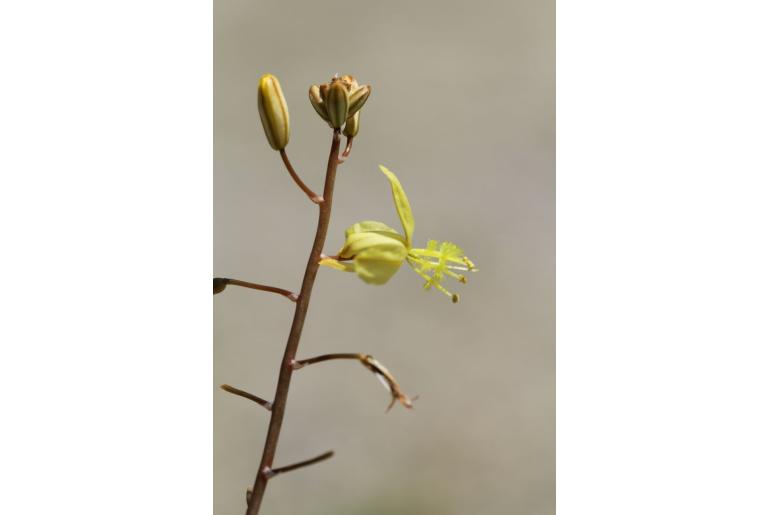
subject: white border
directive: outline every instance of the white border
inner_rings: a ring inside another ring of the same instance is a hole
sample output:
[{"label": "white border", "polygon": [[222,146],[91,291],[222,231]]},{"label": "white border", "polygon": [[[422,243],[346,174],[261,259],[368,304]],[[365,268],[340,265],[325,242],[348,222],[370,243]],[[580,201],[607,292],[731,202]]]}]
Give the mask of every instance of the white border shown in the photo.
[{"label": "white border", "polygon": [[0,429],[0,514],[209,514],[212,504],[211,311],[209,285],[212,263],[212,11],[210,2],[132,2],[58,1],[14,2],[4,5],[0,23],[0,45],[3,55],[3,79],[0,83],[0,177],[3,282],[0,381],[3,402]]},{"label": "white border", "polygon": [[592,0],[557,4],[557,304],[557,510],[560,515],[770,514],[770,351],[770,130],[770,80],[768,62],[770,6],[767,2],[705,2],[683,1],[624,2]]}]

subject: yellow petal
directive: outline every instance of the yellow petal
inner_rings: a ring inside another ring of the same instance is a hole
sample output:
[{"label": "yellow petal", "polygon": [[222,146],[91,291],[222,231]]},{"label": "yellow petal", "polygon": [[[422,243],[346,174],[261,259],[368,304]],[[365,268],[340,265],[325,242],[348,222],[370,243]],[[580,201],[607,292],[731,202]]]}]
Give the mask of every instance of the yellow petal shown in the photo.
[{"label": "yellow petal", "polygon": [[404,261],[407,252],[405,247],[392,246],[388,248],[378,247],[365,250],[356,255],[354,260],[355,272],[365,283],[379,285],[385,283],[397,272]]},{"label": "yellow petal", "polygon": [[363,221],[352,225],[346,229],[345,234],[346,240],[351,234],[365,232],[370,232],[391,233],[400,236],[398,232],[384,223],[376,221]]},{"label": "yellow petal", "polygon": [[339,256],[344,259],[352,258],[365,251],[375,249],[380,249],[383,251],[393,251],[405,258],[408,251],[402,237],[398,233],[365,231],[350,233],[346,239],[345,244],[339,253]]},{"label": "yellow petal", "polygon": [[397,177],[389,170],[380,164],[379,168],[387,177],[391,184],[393,199],[400,219],[405,232],[407,246],[411,247],[412,236],[414,229],[414,219],[408,199]]}]

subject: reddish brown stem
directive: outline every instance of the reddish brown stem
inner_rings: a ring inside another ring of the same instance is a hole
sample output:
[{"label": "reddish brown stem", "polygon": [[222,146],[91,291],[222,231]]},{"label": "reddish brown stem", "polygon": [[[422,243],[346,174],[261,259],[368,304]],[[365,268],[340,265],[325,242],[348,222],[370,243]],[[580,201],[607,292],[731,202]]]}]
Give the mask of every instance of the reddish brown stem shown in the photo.
[{"label": "reddish brown stem", "polygon": [[241,390],[226,384],[224,384],[219,387],[223,390],[227,392],[253,401],[260,405],[269,411],[273,408],[270,402],[257,396],[243,390]]},{"label": "reddish brown stem", "polygon": [[348,137],[346,143],[346,147],[342,154],[340,156],[338,160],[339,164],[343,163],[349,156],[352,149],[353,138]]},{"label": "reddish brown stem", "polygon": [[301,179],[296,172],[291,164],[285,151],[285,149],[281,149],[280,152],[281,157],[290,175],[295,182],[313,203],[319,204],[323,202],[324,198],[318,195],[309,188]]},{"label": "reddish brown stem", "polygon": [[293,365],[294,369],[299,369],[307,365],[313,364],[325,361],[333,360],[346,359],[357,360],[363,363],[366,361],[367,355],[358,353],[335,353],[331,354],[326,354],[303,360],[294,360]]},{"label": "reddish brown stem", "polygon": [[329,459],[334,455],[334,451],[328,451],[314,458],[286,466],[273,469],[266,469],[263,473],[270,478],[282,473],[292,471],[304,467]]},{"label": "reddish brown stem", "polygon": [[295,302],[297,301],[297,295],[290,291],[275,287],[228,278],[214,278],[213,282],[214,288],[214,295],[224,290],[227,285],[233,285],[257,290],[270,292],[279,294]]},{"label": "reddish brown stem", "polygon": [[[308,308],[312,290],[319,267],[320,256],[326,239],[331,213],[333,192],[337,168],[340,143],[340,133],[338,129],[334,131],[328,161],[323,196],[323,200],[319,205],[319,214],[316,232],[307,264],[283,358],[281,362],[279,377],[273,402],[270,421],[261,460],[248,506],[247,515],[258,515],[269,477],[262,471],[271,470],[276,451],[286,407],[295,358]],[[286,154],[282,152],[282,158]]]}]

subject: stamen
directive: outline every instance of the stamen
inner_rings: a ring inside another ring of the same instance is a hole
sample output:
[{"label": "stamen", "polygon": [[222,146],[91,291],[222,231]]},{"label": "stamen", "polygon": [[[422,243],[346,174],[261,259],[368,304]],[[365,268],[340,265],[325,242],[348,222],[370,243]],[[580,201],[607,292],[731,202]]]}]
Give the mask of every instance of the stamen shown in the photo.
[{"label": "stamen", "polygon": [[434,288],[435,287],[440,291],[449,297],[450,297],[453,303],[457,303],[459,300],[459,295],[450,292],[440,284],[435,282],[433,284]]},{"label": "stamen", "polygon": [[451,298],[453,303],[457,303],[459,300],[459,295],[450,292],[439,283],[439,279],[435,277],[431,277],[417,269],[409,258],[407,261],[415,272],[427,281],[424,286],[426,290],[434,287],[443,293]]},{"label": "stamen", "polygon": [[462,275],[453,272],[449,270],[445,270],[444,273],[449,276],[453,278],[459,282],[463,284],[467,284],[467,279]]},{"label": "stamen", "polygon": [[478,270],[474,268],[470,268],[463,266],[446,265],[446,269],[459,270],[464,271],[475,272]]}]

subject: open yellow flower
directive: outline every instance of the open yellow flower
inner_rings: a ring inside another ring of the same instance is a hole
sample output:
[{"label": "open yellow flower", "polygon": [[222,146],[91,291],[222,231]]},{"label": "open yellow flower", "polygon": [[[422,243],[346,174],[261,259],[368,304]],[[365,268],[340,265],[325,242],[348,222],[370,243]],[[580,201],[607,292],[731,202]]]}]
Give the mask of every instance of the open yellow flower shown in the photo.
[{"label": "open yellow flower", "polygon": [[414,271],[426,281],[423,287],[427,290],[434,287],[451,298],[453,302],[459,301],[459,296],[448,291],[440,284],[445,277],[450,277],[462,283],[466,283],[466,277],[457,272],[466,271],[476,271],[475,267],[458,246],[450,242],[439,243],[431,239],[425,248],[412,248],[412,237],[414,230],[414,220],[408,199],[398,179],[390,170],[381,165],[380,169],[390,181],[394,203],[404,231],[403,235],[382,222],[372,221],[363,221],[350,226],[345,233],[345,244],[336,256],[323,258],[319,264],[343,271],[355,272],[361,279],[370,284],[384,284],[398,271],[402,264],[406,261]]}]

